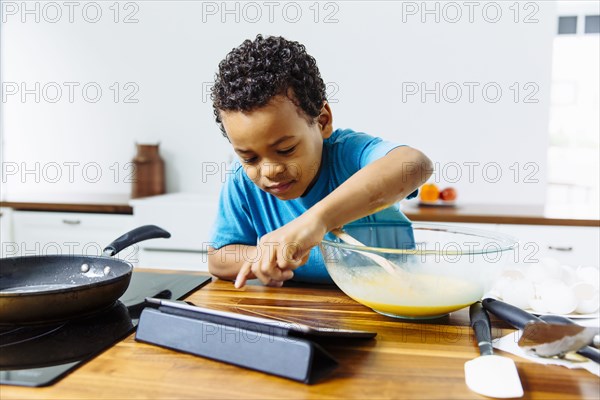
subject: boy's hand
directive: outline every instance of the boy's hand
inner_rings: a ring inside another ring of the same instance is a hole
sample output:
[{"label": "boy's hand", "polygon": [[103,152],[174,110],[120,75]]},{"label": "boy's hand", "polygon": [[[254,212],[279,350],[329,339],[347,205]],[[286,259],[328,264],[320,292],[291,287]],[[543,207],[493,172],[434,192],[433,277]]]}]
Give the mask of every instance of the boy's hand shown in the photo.
[{"label": "boy's hand", "polygon": [[261,238],[256,248],[256,256],[244,262],[236,278],[235,287],[242,288],[253,273],[263,284],[270,286],[281,287],[284,281],[291,279],[294,275],[293,270],[305,264],[308,260],[311,248],[320,243],[327,232],[325,225],[306,213],[293,221],[274,231],[269,233]]}]

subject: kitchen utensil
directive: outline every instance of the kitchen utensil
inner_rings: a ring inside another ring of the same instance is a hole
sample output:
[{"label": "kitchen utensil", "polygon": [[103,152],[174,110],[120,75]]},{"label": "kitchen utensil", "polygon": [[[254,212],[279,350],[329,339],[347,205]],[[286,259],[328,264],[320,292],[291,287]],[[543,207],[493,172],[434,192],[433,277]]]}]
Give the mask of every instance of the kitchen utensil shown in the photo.
[{"label": "kitchen utensil", "polygon": [[567,325],[563,324],[551,324],[544,322],[530,322],[525,327],[517,345],[526,351],[530,351],[540,356],[545,357],[562,356],[569,352],[578,350],[585,346],[592,344],[594,337],[598,335],[598,329],[571,324]]},{"label": "kitchen utensil", "polygon": [[[505,265],[513,262],[512,252],[517,241],[505,235],[478,230],[425,223],[383,223],[355,223],[344,226],[342,230],[355,240],[353,244],[339,237],[328,237],[321,242],[320,247],[327,270],[337,286],[353,299],[382,314],[394,317],[412,319],[438,318],[451,312],[465,307],[479,300]],[[391,265],[395,273],[388,272]]]},{"label": "kitchen utensil", "polygon": [[[487,298],[481,302],[484,308],[506,322],[518,329],[523,329],[529,322],[544,322],[544,320],[533,315],[519,308],[495,299]],[[589,346],[585,346],[577,351],[577,353],[594,361],[600,364],[600,352],[599,350]]]},{"label": "kitchen utensil", "polygon": [[[571,325],[576,323],[569,318],[563,316],[547,315],[543,315],[539,317],[545,322],[552,324],[552,323],[557,324],[564,324]],[[595,335],[592,340],[592,346],[597,347],[595,348],[600,348],[600,335]]]},{"label": "kitchen utensil", "polygon": [[[377,264],[384,268],[387,272],[393,275],[400,274],[406,275],[402,270],[395,266],[388,260],[380,255],[368,252],[361,252],[364,256],[372,260]],[[337,229],[332,232],[333,234],[345,242],[355,246],[365,247],[364,244],[342,230],[341,229]]]},{"label": "kitchen utensil", "polygon": [[479,301],[470,306],[469,312],[471,324],[475,334],[480,352],[480,356],[472,360],[466,362],[464,366],[466,384],[473,391],[488,397],[501,398],[513,398],[522,397],[524,393],[515,363],[512,359],[493,354],[493,348],[491,340],[491,326],[488,315]]},{"label": "kitchen utensil", "polygon": [[60,321],[89,314],[110,306],[124,293],[130,282],[133,266],[128,262],[111,257],[123,249],[141,241],[154,238],[169,238],[170,234],[157,226],[147,225],[135,229],[119,237],[105,248],[102,256],[54,255],[16,257],[0,259],[0,324],[35,324]]}]

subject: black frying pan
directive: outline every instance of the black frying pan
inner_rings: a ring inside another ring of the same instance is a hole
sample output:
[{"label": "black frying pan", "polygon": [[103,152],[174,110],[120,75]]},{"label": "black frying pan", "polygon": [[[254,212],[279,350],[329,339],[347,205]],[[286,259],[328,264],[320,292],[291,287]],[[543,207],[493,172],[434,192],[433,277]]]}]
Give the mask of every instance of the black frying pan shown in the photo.
[{"label": "black frying pan", "polygon": [[130,282],[133,266],[128,262],[111,257],[123,249],[141,241],[154,238],[170,238],[170,233],[154,225],[147,225],[135,229],[121,236],[105,248],[102,256],[48,255],[4,258],[0,259],[0,324],[35,324],[60,321],[91,314],[111,305],[125,292]]}]

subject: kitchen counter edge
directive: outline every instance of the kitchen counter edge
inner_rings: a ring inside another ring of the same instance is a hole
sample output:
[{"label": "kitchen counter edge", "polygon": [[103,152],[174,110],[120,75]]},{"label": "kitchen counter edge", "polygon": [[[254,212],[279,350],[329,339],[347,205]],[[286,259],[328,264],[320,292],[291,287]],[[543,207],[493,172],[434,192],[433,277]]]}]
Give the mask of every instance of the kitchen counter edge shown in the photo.
[{"label": "kitchen counter edge", "polygon": [[[463,205],[459,207],[447,208],[420,207],[408,206],[401,209],[411,221],[420,221],[458,223],[481,223],[504,224],[537,225],[600,227],[600,220],[596,218],[574,218],[567,216],[560,216],[544,215],[542,211],[537,210],[530,206],[513,205],[506,207],[491,204],[489,205]],[[118,203],[99,203],[33,202],[11,201],[0,201],[0,207],[4,207],[24,211],[44,211],[118,214],[129,215],[133,214],[133,207],[128,204]]]}]

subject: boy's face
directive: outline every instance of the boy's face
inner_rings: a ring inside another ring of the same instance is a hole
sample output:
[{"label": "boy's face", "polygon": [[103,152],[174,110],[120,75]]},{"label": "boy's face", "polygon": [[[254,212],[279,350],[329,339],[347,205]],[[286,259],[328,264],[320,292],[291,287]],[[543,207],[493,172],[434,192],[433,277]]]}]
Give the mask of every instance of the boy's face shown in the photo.
[{"label": "boy's face", "polygon": [[320,167],[323,144],[323,140],[332,134],[332,120],[330,107],[326,102],[316,123],[310,124],[299,108],[287,96],[276,96],[266,105],[250,112],[232,111],[221,111],[221,119],[229,139],[240,159],[247,175],[259,188],[283,200],[298,198],[303,195],[315,180]]}]

